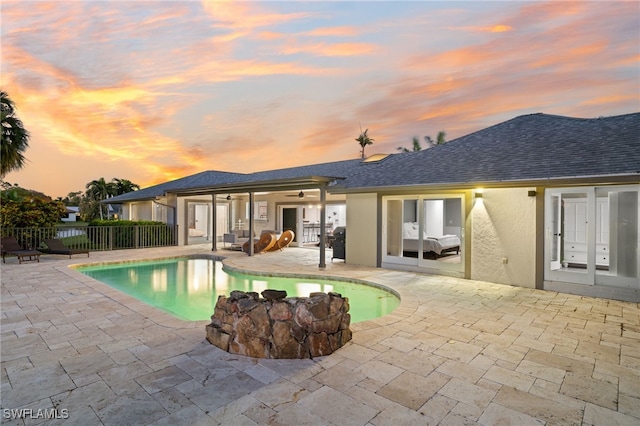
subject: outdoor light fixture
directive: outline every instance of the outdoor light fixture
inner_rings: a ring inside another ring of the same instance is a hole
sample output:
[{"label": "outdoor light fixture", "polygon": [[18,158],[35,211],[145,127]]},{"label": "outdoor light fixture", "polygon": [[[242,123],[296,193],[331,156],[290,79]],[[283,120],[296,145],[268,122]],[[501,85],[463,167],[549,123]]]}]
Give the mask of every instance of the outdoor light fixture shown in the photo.
[{"label": "outdoor light fixture", "polygon": [[534,190],[529,190],[528,192],[528,196],[531,197],[535,197],[536,195],[536,191]]},{"label": "outdoor light fixture", "polygon": [[229,195],[228,194],[226,198],[229,202],[231,199],[231,198],[230,194]]},{"label": "outdoor light fixture", "polygon": [[482,198],[483,196],[482,192],[476,192],[474,196],[476,197],[474,198]]},{"label": "outdoor light fixture", "polygon": [[304,198],[304,193],[305,192],[301,191],[300,192],[298,195],[299,198]]}]

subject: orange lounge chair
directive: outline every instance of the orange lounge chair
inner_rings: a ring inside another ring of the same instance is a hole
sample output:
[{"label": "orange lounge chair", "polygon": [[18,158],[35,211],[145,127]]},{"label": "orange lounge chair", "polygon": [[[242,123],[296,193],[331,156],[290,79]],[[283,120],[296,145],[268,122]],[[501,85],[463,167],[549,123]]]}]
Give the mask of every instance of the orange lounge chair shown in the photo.
[{"label": "orange lounge chair", "polygon": [[[263,232],[260,237],[256,242],[254,239],[254,254],[262,253],[270,249],[277,243],[278,239],[273,233],[269,232]],[[245,253],[249,253],[249,240],[243,244],[243,250]]]},{"label": "orange lounge chair", "polygon": [[54,254],[69,255],[69,259],[73,254],[82,254],[86,253],[89,258],[89,251],[82,249],[71,249],[65,246],[61,240],[55,239],[45,239],[44,242],[48,248],[39,249],[44,253],[50,254]]},{"label": "orange lounge chair", "polygon": [[5,259],[6,255],[12,255],[18,257],[20,265],[23,261],[29,260],[30,261],[35,260],[39,263],[39,258],[42,253],[38,250],[34,250],[24,249],[18,242],[15,237],[11,236],[12,237],[3,237],[0,239],[2,262],[6,263]]},{"label": "orange lounge chair", "polygon": [[294,232],[290,230],[285,230],[277,241],[269,250],[270,251],[282,250],[287,247],[289,246],[289,245],[293,240],[295,236]]}]

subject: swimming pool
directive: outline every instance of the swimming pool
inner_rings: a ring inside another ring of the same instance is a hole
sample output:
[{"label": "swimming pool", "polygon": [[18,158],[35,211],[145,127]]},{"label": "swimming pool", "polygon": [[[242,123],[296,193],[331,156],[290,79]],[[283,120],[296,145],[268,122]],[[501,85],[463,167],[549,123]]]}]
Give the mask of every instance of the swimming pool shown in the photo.
[{"label": "swimming pool", "polygon": [[324,279],[290,278],[252,275],[223,271],[222,262],[214,259],[174,258],[162,260],[81,266],[76,268],[80,272],[175,316],[187,320],[208,320],[213,313],[215,304],[219,295],[229,295],[232,290],[261,292],[267,288],[287,291],[288,297],[305,297],[314,292],[335,292],[349,298],[352,323],[379,317],[391,312],[399,305],[399,298],[389,291],[364,284]]}]

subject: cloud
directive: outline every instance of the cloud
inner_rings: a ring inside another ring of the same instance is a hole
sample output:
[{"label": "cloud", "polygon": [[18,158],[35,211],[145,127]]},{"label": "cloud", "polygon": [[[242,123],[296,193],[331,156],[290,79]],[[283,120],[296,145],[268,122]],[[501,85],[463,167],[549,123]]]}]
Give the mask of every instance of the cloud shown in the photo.
[{"label": "cloud", "polygon": [[281,52],[284,54],[291,54],[302,53],[321,56],[344,56],[367,55],[374,54],[378,49],[376,45],[369,43],[301,43],[303,44],[292,45],[284,47]]}]

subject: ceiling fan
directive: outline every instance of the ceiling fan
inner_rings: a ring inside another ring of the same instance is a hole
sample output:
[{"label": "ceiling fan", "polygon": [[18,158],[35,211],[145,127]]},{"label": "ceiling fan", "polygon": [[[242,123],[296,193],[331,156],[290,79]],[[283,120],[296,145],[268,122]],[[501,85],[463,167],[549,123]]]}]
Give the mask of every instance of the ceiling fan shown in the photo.
[{"label": "ceiling fan", "polygon": [[297,194],[288,194],[285,196],[290,197],[295,197],[300,199],[309,198],[314,198],[318,196],[315,194],[309,193],[305,193],[302,191],[301,191]]},{"label": "ceiling fan", "polygon": [[218,200],[225,200],[229,201],[234,200],[239,200],[243,198],[241,197],[232,197],[231,194],[229,194],[225,196],[223,195],[219,195],[215,198]]}]

